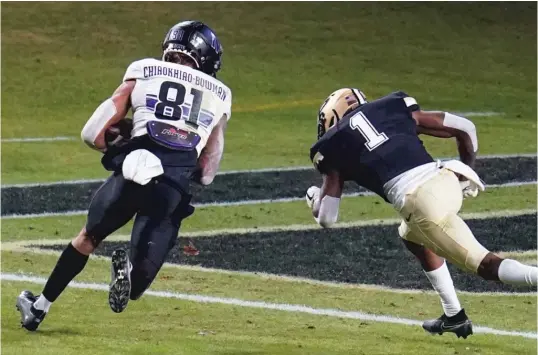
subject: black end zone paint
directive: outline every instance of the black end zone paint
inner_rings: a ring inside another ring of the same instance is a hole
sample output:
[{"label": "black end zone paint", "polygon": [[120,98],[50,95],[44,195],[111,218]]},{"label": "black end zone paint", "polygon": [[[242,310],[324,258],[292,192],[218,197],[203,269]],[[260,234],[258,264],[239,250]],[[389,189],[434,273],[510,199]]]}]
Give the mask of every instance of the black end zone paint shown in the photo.
[{"label": "black end zone paint", "polygon": [[[298,197],[303,197],[308,187],[312,185],[319,185],[321,181],[320,176],[313,170],[295,170],[291,171],[250,173],[236,173],[217,176],[214,184],[204,188],[193,186],[194,194],[193,203],[201,203]],[[93,194],[102,183],[87,183],[83,184],[4,188],[1,192],[2,202],[1,215],[63,212],[73,210],[86,210]],[[517,181],[535,181],[537,173],[536,157],[522,157],[520,158],[501,158],[476,160],[476,170],[479,176],[488,184],[499,184]],[[345,193],[366,191],[351,183],[346,185]]]},{"label": "black end zone paint", "polygon": [[[380,285],[394,288],[431,290],[431,286],[414,258],[404,247],[397,233],[397,225],[329,229],[329,230],[318,229],[307,231],[283,231],[204,237],[198,237],[191,239],[200,252],[198,256],[185,256],[182,248],[190,242],[185,238],[180,238],[168,258],[167,262],[239,271],[261,272],[310,278],[318,280]],[[515,217],[475,220],[469,220],[468,223],[478,240],[491,251],[533,250],[537,248],[536,234],[537,216],[533,214]],[[450,266],[456,288],[467,291],[480,292],[521,292],[536,291],[536,288],[524,287],[517,288],[483,280],[476,276],[462,272],[454,267]],[[97,249],[97,254],[110,256],[113,250],[119,247],[130,247],[128,242],[105,242]],[[65,245],[55,245],[41,248],[61,250]]]}]

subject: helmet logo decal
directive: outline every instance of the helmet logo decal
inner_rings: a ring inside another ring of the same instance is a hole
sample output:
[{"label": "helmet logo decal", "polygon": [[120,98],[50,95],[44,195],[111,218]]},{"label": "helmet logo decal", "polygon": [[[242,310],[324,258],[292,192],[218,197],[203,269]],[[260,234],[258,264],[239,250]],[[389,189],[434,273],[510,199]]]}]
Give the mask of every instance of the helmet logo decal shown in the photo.
[{"label": "helmet logo decal", "polygon": [[191,43],[195,46],[200,46],[204,44],[204,43],[203,39],[199,36],[193,36],[192,41],[191,39]]},{"label": "helmet logo decal", "polygon": [[175,29],[170,35],[170,40],[176,40],[181,41],[183,37],[184,33],[185,32],[181,29]]}]

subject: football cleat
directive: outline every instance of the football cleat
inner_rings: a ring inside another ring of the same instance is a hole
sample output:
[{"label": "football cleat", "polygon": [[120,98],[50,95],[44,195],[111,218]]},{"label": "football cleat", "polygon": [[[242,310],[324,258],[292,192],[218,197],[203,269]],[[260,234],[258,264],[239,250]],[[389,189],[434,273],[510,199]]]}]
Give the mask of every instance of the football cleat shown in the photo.
[{"label": "football cleat", "polygon": [[129,299],[130,299],[131,285],[130,273],[132,268],[126,251],[122,249],[119,249],[114,251],[112,255],[111,276],[111,282],[109,290],[109,304],[112,311],[119,313],[123,311],[127,306]]},{"label": "football cleat", "polygon": [[21,313],[21,326],[30,331],[35,331],[41,323],[46,316],[46,312],[39,310],[35,309],[33,305],[36,301],[36,297],[29,291],[23,291],[17,298],[16,306],[17,310]]},{"label": "football cleat", "polygon": [[458,338],[462,336],[465,340],[468,336],[473,334],[472,326],[472,322],[468,318],[463,308],[459,313],[451,317],[449,317],[444,314],[437,319],[425,321],[422,326],[428,332],[432,334],[437,334],[441,335],[446,332],[451,332],[456,334]]}]

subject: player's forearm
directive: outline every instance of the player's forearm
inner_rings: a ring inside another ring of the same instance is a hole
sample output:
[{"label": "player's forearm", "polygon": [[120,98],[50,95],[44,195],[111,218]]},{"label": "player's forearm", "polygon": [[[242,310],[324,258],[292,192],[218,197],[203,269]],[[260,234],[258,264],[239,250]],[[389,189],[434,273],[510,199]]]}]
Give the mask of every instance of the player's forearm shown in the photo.
[{"label": "player's forearm", "polygon": [[227,119],[226,115],[223,115],[209,137],[206,146],[202,151],[199,158],[196,170],[191,177],[191,180],[202,185],[208,185],[212,183],[218,171],[224,150],[224,135],[227,124]]},{"label": "player's forearm", "polygon": [[437,111],[438,112],[430,112],[418,111],[413,113],[413,116],[417,122],[417,132],[423,134],[443,138],[455,137],[457,142],[458,150],[461,161],[473,168],[478,148],[478,140],[475,125],[468,119],[450,113]]},{"label": "player's forearm", "polygon": [[334,172],[332,172],[323,176],[324,181],[321,189],[314,186],[307,191],[307,203],[312,208],[312,212],[315,219],[322,227],[327,228],[337,222],[338,218],[340,199],[343,189],[343,181],[339,174]]},{"label": "player's forearm", "polygon": [[321,201],[317,203],[319,207],[318,208],[317,213],[314,218],[319,225],[325,228],[329,228],[330,227],[337,222],[338,218],[339,210],[340,198],[333,197],[326,195]]},{"label": "player's forearm", "polygon": [[460,136],[456,137],[457,141],[459,155],[462,162],[467,165],[474,169],[476,157],[476,153],[473,146],[472,142],[468,135],[463,132]]},{"label": "player's forearm", "polygon": [[107,99],[98,107],[86,123],[81,132],[81,139],[90,147],[103,152],[106,148],[104,140],[104,132],[107,126],[114,118],[118,116],[118,112],[115,104],[112,99]]},{"label": "player's forearm", "polygon": [[458,150],[461,161],[472,168],[474,168],[476,156],[476,152],[478,151],[478,140],[475,126],[473,122],[463,117],[455,115],[449,113],[445,113],[443,124],[445,126],[455,130],[456,134],[455,135],[457,142]]},{"label": "player's forearm", "polygon": [[107,128],[123,119],[127,113],[130,107],[130,95],[135,85],[135,81],[128,81],[123,83],[117,88],[112,97],[104,101],[94,112],[81,131],[81,138],[86,144],[92,148],[102,152],[106,150],[106,145],[104,136]]},{"label": "player's forearm", "polygon": [[202,185],[208,185],[212,183],[218,171],[222,157],[223,153],[224,145],[224,139],[218,138],[215,146],[210,146],[203,150],[198,161],[197,171],[193,175],[193,181]]}]

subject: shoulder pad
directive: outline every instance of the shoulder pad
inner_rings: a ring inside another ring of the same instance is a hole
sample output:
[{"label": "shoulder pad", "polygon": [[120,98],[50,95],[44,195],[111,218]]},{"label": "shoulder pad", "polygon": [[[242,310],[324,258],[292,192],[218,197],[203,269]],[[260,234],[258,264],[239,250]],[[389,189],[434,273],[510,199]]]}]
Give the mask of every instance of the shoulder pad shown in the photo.
[{"label": "shoulder pad", "polygon": [[156,61],[155,59],[151,58],[144,58],[146,59],[139,60],[134,62],[129,65],[124,75],[123,80],[123,81],[141,79],[144,77],[143,70],[144,66],[154,64],[150,62]]}]

